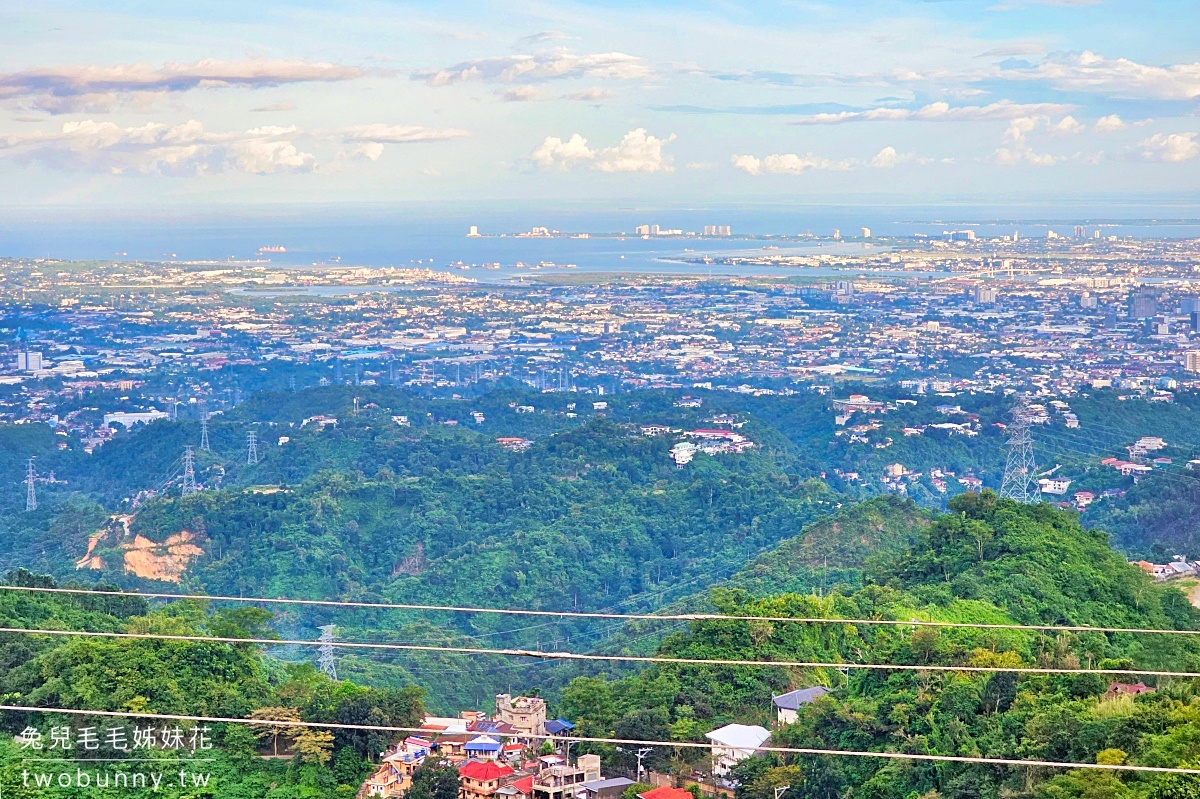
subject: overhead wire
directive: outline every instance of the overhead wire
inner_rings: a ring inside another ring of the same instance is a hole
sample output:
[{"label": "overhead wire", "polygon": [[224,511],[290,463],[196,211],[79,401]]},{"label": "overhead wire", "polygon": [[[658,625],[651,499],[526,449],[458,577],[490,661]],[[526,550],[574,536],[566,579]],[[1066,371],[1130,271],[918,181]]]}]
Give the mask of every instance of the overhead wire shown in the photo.
[{"label": "overhead wire", "polygon": [[[1170,774],[1200,775],[1200,769],[1129,764],[1107,764],[911,753],[903,752],[831,749],[804,747],[763,746],[738,748],[765,754],[785,754],[890,759],[1038,768],[1078,769]],[[251,719],[215,716],[101,710],[0,704],[0,712],[52,713],[82,716],[230,724],[261,726],[363,731],[429,735],[433,731],[420,727],[357,724],[293,720]],[[550,741],[597,743],[643,747],[647,746],[714,750],[722,744],[687,741],[665,741],[602,737],[547,735],[537,737]],[[497,737],[513,737],[498,733],[485,733]]]},{"label": "overhead wire", "polygon": [[388,603],[217,595],[152,592],[131,592],[77,588],[0,585],[0,591],[111,596],[134,598],[322,606],[328,607],[382,609],[427,612],[471,613],[637,621],[701,621],[764,622],[816,624],[839,624],[867,626],[922,627],[1053,632],[1184,635],[1200,636],[1200,630],[1051,624],[1017,624],[909,619],[880,619],[752,615],[705,613],[661,614],[620,613],[601,611],[569,611],[420,604]]},{"label": "overhead wire", "polygon": [[[731,659],[599,654],[521,649],[484,648],[421,644],[401,644],[377,642],[333,641],[334,648],[361,650],[434,652],[573,661],[622,662],[686,665],[705,665],[731,667],[817,668],[823,669],[971,673],[1010,673],[1034,675],[1093,674],[1190,678],[1200,678],[1200,672],[1135,669],[1093,669],[1054,667],[1021,667],[930,664],[907,664]],[[131,640],[169,641],[270,646],[300,646],[319,647],[331,645],[328,641],[305,639],[281,639],[177,634],[39,629],[0,627],[0,633]]]}]

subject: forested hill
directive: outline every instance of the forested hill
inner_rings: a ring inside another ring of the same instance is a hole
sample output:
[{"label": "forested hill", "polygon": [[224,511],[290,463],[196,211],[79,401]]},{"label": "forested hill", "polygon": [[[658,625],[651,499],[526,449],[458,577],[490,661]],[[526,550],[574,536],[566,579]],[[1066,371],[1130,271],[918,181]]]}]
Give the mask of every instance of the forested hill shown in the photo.
[{"label": "forested hill", "polygon": [[[721,391],[645,391],[605,397],[499,388],[465,398],[431,398],[389,386],[333,386],[260,394],[209,419],[210,451],[201,451],[197,410],[119,434],[87,455],[77,434],[40,425],[0,425],[0,466],[18,476],[27,457],[37,458],[39,508],[26,513],[17,486],[0,496],[0,568],[23,567],[69,579],[194,592],[569,610],[707,608],[711,586],[740,588],[759,596],[786,591],[820,594],[859,587],[866,560],[906,546],[928,522],[927,512],[965,488],[953,475],[994,477],[1003,461],[1003,430],[1010,401],[1002,397],[908,398],[880,386],[863,388],[892,403],[886,413],[836,425],[829,398],[813,391],[787,396],[753,396]],[[463,614],[340,613],[296,608],[275,618],[279,630],[313,637],[316,625],[335,621],[346,637],[610,651],[652,649],[669,628],[609,623],[540,622]],[[380,685],[426,685],[438,710],[481,703],[494,688],[520,690],[500,664],[481,659],[464,666],[479,679],[449,680],[455,664],[440,658],[348,658],[352,674]],[[1172,455],[1183,464],[1192,409],[1097,396],[1072,404],[1086,425],[1121,422],[1124,437],[1148,430],[1172,437]],[[704,441],[693,433],[715,428],[754,444],[739,451],[699,452],[680,467],[672,458],[673,447]],[[883,469],[895,463],[920,474],[902,481],[912,502],[884,494]],[[193,446],[198,493],[182,497],[182,455]],[[1066,440],[1059,416],[1038,433],[1040,454]],[[552,694],[565,673],[539,665],[526,676]],[[1068,447],[1050,454],[1074,469],[1082,457]],[[1097,466],[1085,485],[1122,478]],[[258,463],[248,462],[248,434],[258,439]]]},{"label": "forested hill", "polygon": [[[1089,762],[1127,762],[1171,767],[1200,759],[1200,693],[1192,680],[1146,679],[1156,691],[1134,698],[1107,695],[1110,680],[1095,674],[1019,677],[1013,674],[802,670],[661,665],[622,680],[578,678],[565,690],[560,709],[586,732],[615,732],[618,737],[694,740],[724,722],[769,724],[772,694],[822,684],[833,692],[802,709],[798,723],[777,729],[772,740],[779,745]],[[823,597],[795,593],[761,597],[731,591],[717,597],[723,611],[751,615],[1200,629],[1200,616],[1176,588],[1154,583],[1110,548],[1103,534],[1084,530],[1074,515],[1045,506],[1022,506],[989,494],[960,496],[905,550],[870,561],[861,588],[835,591]],[[676,657],[948,665],[1131,668],[1194,671],[1200,666],[1200,642],[1190,636],[1051,634],[999,630],[705,621],[665,640],[659,652]],[[1200,781],[1185,787],[1178,779],[845,758],[773,757],[750,758],[739,769],[744,799],[773,799],[775,786],[786,785],[789,799],[814,799],[936,796],[948,799],[1015,797],[1105,797],[1134,799],[1194,796]]]}]

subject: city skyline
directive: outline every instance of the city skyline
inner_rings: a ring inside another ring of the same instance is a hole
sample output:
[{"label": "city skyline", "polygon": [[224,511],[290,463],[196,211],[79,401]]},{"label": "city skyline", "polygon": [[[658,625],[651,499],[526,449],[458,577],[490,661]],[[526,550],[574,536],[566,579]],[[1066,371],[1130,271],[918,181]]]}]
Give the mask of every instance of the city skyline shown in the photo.
[{"label": "city skyline", "polygon": [[16,4],[6,9],[0,74],[0,174],[15,188],[3,204],[9,208],[180,207],[309,203],[475,203],[499,202],[666,203],[812,202],[897,197],[913,204],[952,200],[1045,202],[1069,195],[1194,202],[1200,162],[1200,54],[1188,35],[1187,3],[1053,2],[877,2],[684,6],[676,3],[472,4],[448,12],[427,4],[371,4],[331,13],[287,2],[245,8],[223,5],[155,11],[121,2],[101,13],[86,6]]}]

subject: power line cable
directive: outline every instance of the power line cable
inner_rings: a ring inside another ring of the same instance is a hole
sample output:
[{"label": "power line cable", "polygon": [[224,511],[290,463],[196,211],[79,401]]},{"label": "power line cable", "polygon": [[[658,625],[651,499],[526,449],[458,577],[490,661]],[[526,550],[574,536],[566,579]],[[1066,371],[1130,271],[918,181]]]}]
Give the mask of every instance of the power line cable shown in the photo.
[{"label": "power line cable", "polygon": [[[1200,769],[1119,764],[1105,764],[910,753],[792,747],[760,746],[743,748],[759,753],[836,756],[1011,766],[1101,770],[1152,773],[1200,775]],[[249,719],[213,716],[97,710],[0,704],[0,711],[50,713],[69,715],[195,722],[363,731],[429,735],[435,731],[420,727],[261,719]],[[660,741],[618,738],[551,735],[537,736],[550,741],[598,743],[632,746],[646,746],[713,750],[721,744],[684,741]],[[488,732],[495,737],[508,738],[514,736]]]},{"label": "power line cable", "polygon": [[1041,632],[1085,632],[1127,634],[1200,635],[1200,630],[1111,627],[1080,625],[979,623],[930,620],[864,619],[817,617],[734,615],[703,613],[669,614],[643,614],[600,611],[563,611],[505,608],[321,600],[148,592],[133,592],[28,586],[0,585],[0,590],[9,591],[84,595],[116,596],[134,598],[254,603],[352,608],[383,609],[426,612],[480,613],[484,614],[647,621],[760,621],[784,623],[823,624],[841,624],[869,626],[921,627],[1006,630]]},{"label": "power line cable", "polygon": [[[332,644],[337,648],[383,651],[413,651],[532,658],[536,659],[743,667],[810,668],[857,670],[971,673],[1010,673],[1036,675],[1069,674],[1100,674],[1124,676],[1142,676],[1200,678],[1200,672],[1129,669],[1096,669],[1041,667],[965,666],[934,664],[905,664],[727,659],[595,654],[542,650],[463,647],[426,644],[398,644],[377,642],[338,641]],[[0,627],[0,633],[135,640],[177,641],[275,646],[300,646],[319,647],[328,646],[329,642],[318,640],[251,638],[173,634],[35,629]]]}]

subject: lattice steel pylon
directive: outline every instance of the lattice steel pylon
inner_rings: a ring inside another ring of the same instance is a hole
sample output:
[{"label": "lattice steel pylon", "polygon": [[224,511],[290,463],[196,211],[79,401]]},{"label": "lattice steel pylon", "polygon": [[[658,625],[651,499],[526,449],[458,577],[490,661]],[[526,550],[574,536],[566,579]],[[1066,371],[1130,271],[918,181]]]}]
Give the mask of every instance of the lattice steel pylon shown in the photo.
[{"label": "lattice steel pylon", "polygon": [[1041,502],[1040,489],[1036,480],[1037,471],[1030,428],[1030,414],[1027,406],[1022,402],[1013,411],[1013,422],[1008,429],[1009,438],[1007,459],[1000,493],[1000,497],[1027,504]]},{"label": "lattice steel pylon", "polygon": [[202,451],[210,451],[211,447],[210,446],[207,414],[202,411],[201,422],[201,431],[199,449]]},{"label": "lattice steel pylon", "polygon": [[183,496],[188,496],[195,493],[199,490],[195,478],[193,454],[191,445],[185,447],[183,466],[184,469],[182,479],[181,492]]},{"label": "lattice steel pylon", "polygon": [[332,679],[337,680],[336,659],[334,652],[333,639],[335,625],[330,624],[318,627],[321,632],[320,640],[321,644],[318,650],[318,665],[322,672]]},{"label": "lattice steel pylon", "polygon": [[259,457],[257,441],[257,434],[253,431],[249,431],[248,437],[247,465],[256,465],[259,461]]},{"label": "lattice steel pylon", "polygon": [[36,474],[34,468],[34,460],[30,458],[27,464],[27,472],[25,481],[27,491],[25,511],[32,511],[36,510],[38,506],[35,487],[36,479]]}]

